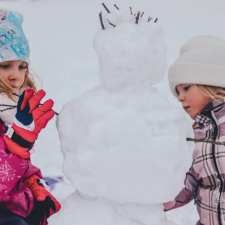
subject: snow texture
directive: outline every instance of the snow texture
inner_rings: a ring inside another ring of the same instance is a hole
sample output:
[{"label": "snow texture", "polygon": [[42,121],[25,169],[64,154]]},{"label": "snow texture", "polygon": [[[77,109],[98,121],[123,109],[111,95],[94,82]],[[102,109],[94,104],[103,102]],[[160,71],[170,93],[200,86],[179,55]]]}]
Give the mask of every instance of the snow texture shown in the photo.
[{"label": "snow texture", "polygon": [[[81,217],[80,213],[71,215],[71,221],[75,221],[79,224],[102,224],[104,220],[109,224],[126,224],[168,224],[163,213],[161,203],[175,194],[174,189],[178,191],[182,184],[183,177],[187,168],[187,160],[183,158],[184,152],[180,150],[185,148],[179,138],[180,134],[177,124],[182,124],[183,117],[178,116],[179,111],[170,106],[167,100],[154,85],[162,80],[165,68],[165,46],[163,33],[159,24],[155,23],[136,23],[127,20],[117,23],[115,28],[108,28],[97,33],[94,40],[94,45],[99,61],[101,83],[97,86],[65,105],[58,119],[58,126],[62,149],[64,154],[64,173],[71,181],[77,191],[83,195],[96,198],[95,202],[87,204],[86,217]],[[73,193],[65,205],[65,214],[56,219],[62,223],[67,215],[67,208],[76,208],[76,193]],[[112,216],[113,208],[117,209],[117,214]],[[106,208],[102,209],[101,197]],[[97,209],[94,214],[90,207]],[[85,206],[85,201],[81,203]],[[118,219],[118,214],[122,219]],[[178,162],[176,157],[180,158]]]},{"label": "snow texture", "polygon": [[[31,67],[39,76],[49,97],[54,97],[56,111],[60,111],[65,103],[75,98],[76,106],[80,100],[87,102],[82,104],[90,110],[101,100],[94,102],[92,106],[85,106],[91,101],[91,97],[85,97],[95,92],[93,86],[102,94],[112,96],[112,86],[103,85],[101,74],[108,75],[104,70],[98,71],[97,58],[92,45],[92,40],[97,38],[96,32],[100,27],[97,15],[102,1],[96,0],[91,1],[85,0],[1,0],[1,7],[20,11],[24,16],[24,27],[31,46]],[[166,36],[168,65],[174,61],[179,51],[180,46],[188,39],[195,35],[214,35],[225,39],[225,29],[221,29],[221,21],[225,21],[225,4],[223,0],[215,2],[210,0],[173,0],[169,1],[159,0],[120,0],[118,5],[131,6],[135,9],[144,9],[145,14],[150,15],[154,18],[158,17]],[[93,198],[83,193],[70,195],[77,187],[77,183],[81,186],[81,177],[72,187],[67,181],[57,184],[54,192],[60,200],[64,199],[69,195],[61,213],[50,221],[50,225],[55,224],[65,225],[78,224],[105,225],[107,221],[103,218],[110,218],[108,223],[115,225],[113,217],[121,218],[109,206],[115,203],[116,207],[124,203],[112,200],[119,196],[113,195],[111,200],[98,196],[101,200],[93,202]],[[54,176],[62,176],[63,159],[54,122],[51,122],[48,126],[40,135],[35,147],[35,151],[32,157],[33,162],[40,167],[45,175]],[[164,175],[171,183],[164,188],[167,194],[166,188],[170,189],[170,185],[180,182],[179,188],[174,188],[174,194],[169,194],[164,201],[172,199],[182,186],[184,174],[180,178],[167,177],[167,166],[175,169],[175,173],[188,169],[191,158],[192,146],[188,146],[188,150],[184,145],[185,137],[192,135],[190,131],[191,123],[189,118],[187,125],[182,126],[180,115],[173,123],[179,126],[179,137],[175,137],[180,142],[169,156]],[[173,120],[178,113],[179,105],[169,91],[166,75],[157,86],[158,93],[167,103],[157,113],[156,121],[160,118],[164,118],[169,104],[169,111]],[[190,203],[188,206],[166,213],[166,217],[172,220],[178,225],[195,225],[197,218],[194,205]],[[84,115],[83,125],[78,121],[79,127],[75,123],[72,132],[77,132],[77,139],[83,137],[80,143],[85,142],[83,134],[90,121]],[[112,15],[107,16],[115,23],[119,23],[125,19]],[[145,204],[138,202],[132,204],[140,206],[152,205],[147,199]],[[127,99],[131,102],[133,94],[128,98],[126,94],[117,94],[124,97],[123,103]],[[158,200],[156,204],[157,216],[161,213]],[[144,176],[147,184],[149,170],[142,174]],[[161,143],[168,148],[172,148],[168,142],[164,143],[163,138]],[[68,159],[71,155],[66,153],[70,147],[64,149],[64,154]],[[80,109],[81,115],[86,109],[82,108],[76,110],[76,116]],[[127,190],[133,189],[139,183],[135,183]],[[102,114],[97,113],[98,119],[102,120]],[[105,97],[104,104],[108,102],[110,97]],[[155,210],[150,210],[149,215],[154,215]],[[141,100],[149,101],[151,99],[142,97]],[[149,189],[145,194],[149,200]],[[99,180],[103,176],[93,176]],[[77,173],[78,175],[84,168],[80,168]],[[153,92],[149,84],[149,93]],[[156,170],[155,175],[162,176]],[[88,216],[92,219],[87,222],[82,222],[88,220]],[[159,161],[155,160],[155,164],[159,165]],[[72,170],[76,172],[78,165]],[[109,113],[115,112],[109,108]],[[71,158],[71,164],[76,165]],[[118,174],[118,169],[112,179]],[[87,178],[84,172],[83,180]],[[98,219],[93,215],[98,213]],[[132,108],[124,105],[128,110]],[[92,172],[96,175],[98,170]],[[158,189],[162,188],[161,182]],[[140,196],[143,200],[144,193]],[[167,128],[167,122],[163,125]],[[145,167],[140,163],[139,167]],[[150,149],[152,145],[146,146]],[[170,144],[174,145],[175,140]],[[92,185],[97,181],[93,180]],[[116,150],[114,156],[116,160]],[[179,155],[174,155],[177,151]],[[82,183],[82,188],[86,187]],[[101,154],[102,149],[98,150]],[[131,156],[135,155],[132,151]],[[78,149],[76,145],[74,149]]]}]

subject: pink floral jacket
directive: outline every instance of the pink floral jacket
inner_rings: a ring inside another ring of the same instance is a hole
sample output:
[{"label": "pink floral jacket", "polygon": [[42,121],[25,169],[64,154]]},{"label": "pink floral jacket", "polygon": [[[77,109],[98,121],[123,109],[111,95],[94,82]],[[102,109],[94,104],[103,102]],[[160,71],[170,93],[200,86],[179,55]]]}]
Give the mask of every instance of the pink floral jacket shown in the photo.
[{"label": "pink floral jacket", "polygon": [[[34,206],[34,199],[31,190],[24,185],[24,180],[34,174],[36,174],[41,177],[41,173],[39,169],[32,165],[31,160],[25,160],[7,151],[7,149],[3,140],[3,134],[4,126],[2,122],[0,124],[0,206],[1,206],[16,214],[25,218],[29,215],[32,210]],[[0,214],[1,217],[1,211]]]}]

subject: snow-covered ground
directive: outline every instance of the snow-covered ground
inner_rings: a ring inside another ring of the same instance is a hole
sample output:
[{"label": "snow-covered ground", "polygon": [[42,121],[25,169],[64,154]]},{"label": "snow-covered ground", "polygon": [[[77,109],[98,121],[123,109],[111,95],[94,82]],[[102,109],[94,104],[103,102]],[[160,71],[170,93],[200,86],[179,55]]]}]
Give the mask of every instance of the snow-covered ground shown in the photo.
[{"label": "snow-covered ground", "polygon": [[[93,41],[96,31],[100,29],[98,14],[101,1],[82,0],[20,0],[16,1],[6,0],[0,2],[1,7],[20,11],[24,16],[24,28],[30,42],[32,66],[34,72],[38,74],[49,96],[55,100],[55,109],[59,112],[68,101],[79,98],[83,94],[100,83],[98,75],[99,71],[97,56],[93,47]],[[122,6],[126,5],[141,10],[154,17],[158,17],[165,32],[167,48],[167,58],[168,64],[174,60],[182,43],[193,35],[206,34],[216,35],[225,38],[225,30],[220,26],[225,17],[225,3],[221,0],[214,2],[207,0],[176,0],[166,1],[160,0],[156,1],[150,0],[122,0],[117,2]],[[75,202],[71,203],[68,198],[65,203],[65,216],[52,221],[53,225],[59,221],[63,221],[63,225],[76,224],[82,225],[109,224],[129,225],[138,224],[152,225],[169,224],[168,218],[178,225],[183,224],[194,224],[197,215],[191,210],[195,207],[191,204],[168,214],[160,213],[160,205],[148,203],[149,193],[146,193],[146,202],[140,203],[137,199],[133,202],[118,203],[115,198],[109,199],[104,196],[90,196],[76,191],[70,197]],[[60,149],[60,144],[54,121],[39,137],[33,157],[34,162],[42,168],[44,175],[63,175],[63,155]],[[163,81],[156,87],[160,94],[166,98],[175,111],[179,106],[168,90],[166,75]],[[64,184],[55,191],[62,200],[73,188]],[[178,149],[190,160],[192,150]],[[185,160],[175,155],[177,162]],[[179,139],[184,140],[183,132]],[[70,222],[76,217],[76,222]],[[191,122],[187,118],[187,125]],[[182,186],[183,179],[179,182]]]},{"label": "snow-covered ground", "polygon": [[[20,11],[24,16],[24,28],[30,41],[31,51],[32,68],[40,77],[44,88],[47,90],[48,96],[55,98],[55,110],[60,111],[63,105],[70,100],[77,97],[98,83],[98,63],[96,54],[93,48],[93,39],[96,32],[100,27],[98,16],[101,1],[63,0],[0,0],[2,8],[8,8]],[[182,43],[190,37],[200,34],[213,34],[221,37],[225,37],[225,29],[222,29],[220,24],[224,19],[225,5],[221,0],[215,4],[208,0],[191,1],[181,0],[166,1],[160,0],[156,1],[136,0],[117,1],[122,5],[131,5],[135,8],[143,9],[150,15],[159,17],[165,32],[168,51],[167,56],[168,63],[171,63],[175,58]],[[37,162],[42,168],[46,168],[46,173],[57,174],[61,171],[60,166],[62,162],[57,134],[52,123],[43,133],[40,137],[36,153],[34,157]],[[167,91],[167,81],[165,76],[165,83],[162,84],[162,91]],[[53,153],[55,157],[43,157],[47,152]],[[171,101],[176,103],[172,96],[167,96]],[[48,133],[48,141],[45,137],[45,133]]]}]

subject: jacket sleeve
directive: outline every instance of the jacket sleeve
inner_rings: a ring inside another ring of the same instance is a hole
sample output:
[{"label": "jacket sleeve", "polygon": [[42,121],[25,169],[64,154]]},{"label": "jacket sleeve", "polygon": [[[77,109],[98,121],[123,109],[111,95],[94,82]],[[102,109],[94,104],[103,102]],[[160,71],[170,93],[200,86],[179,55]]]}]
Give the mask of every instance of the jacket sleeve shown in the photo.
[{"label": "jacket sleeve", "polygon": [[39,168],[38,168],[32,164],[30,160],[28,162],[28,170],[27,168],[25,175],[24,173],[23,179],[24,181],[28,178],[34,175],[36,175],[40,178],[43,178],[43,176]]},{"label": "jacket sleeve", "polygon": [[178,208],[188,203],[196,197],[196,195],[198,188],[198,180],[195,173],[194,172],[193,168],[191,167],[187,173],[186,172],[186,177],[184,183],[184,187],[179,193],[176,197],[175,200]]}]

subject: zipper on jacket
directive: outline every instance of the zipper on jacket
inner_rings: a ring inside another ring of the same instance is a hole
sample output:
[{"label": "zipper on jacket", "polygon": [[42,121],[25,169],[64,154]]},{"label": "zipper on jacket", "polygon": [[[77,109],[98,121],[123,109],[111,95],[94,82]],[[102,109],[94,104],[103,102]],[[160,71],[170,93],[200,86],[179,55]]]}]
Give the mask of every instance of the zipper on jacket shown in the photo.
[{"label": "zipper on jacket", "polygon": [[[224,182],[219,172],[219,171],[216,159],[215,152],[215,143],[212,143],[212,150],[213,160],[217,174],[217,178],[220,180],[219,195],[217,210],[218,212],[218,217],[219,225],[222,225],[221,211],[221,207],[220,203],[221,195],[223,190]],[[218,127],[216,121],[213,116],[211,111],[209,115],[212,122],[213,128],[212,139],[215,141],[217,139],[218,133]]]}]

